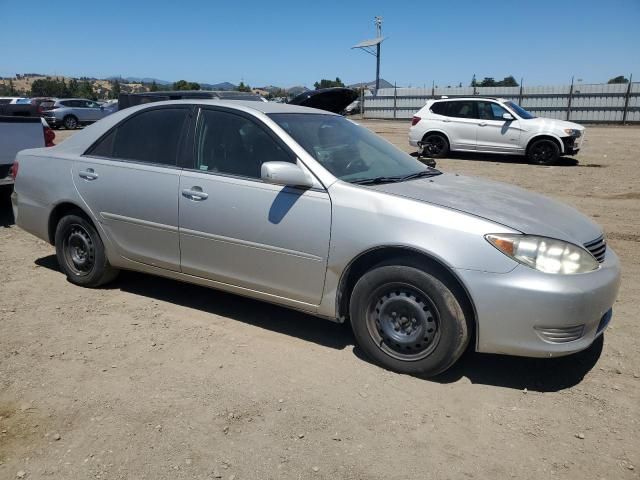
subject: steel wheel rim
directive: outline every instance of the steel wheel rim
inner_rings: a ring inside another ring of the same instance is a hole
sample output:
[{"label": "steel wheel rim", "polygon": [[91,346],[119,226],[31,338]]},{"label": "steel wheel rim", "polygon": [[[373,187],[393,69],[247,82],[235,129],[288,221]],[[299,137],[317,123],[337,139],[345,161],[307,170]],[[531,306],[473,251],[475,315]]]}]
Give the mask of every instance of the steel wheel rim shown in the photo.
[{"label": "steel wheel rim", "polygon": [[437,135],[433,135],[426,138],[426,139],[423,145],[423,151],[431,155],[437,155],[443,152],[445,148],[445,140],[441,136]]},{"label": "steel wheel rim", "polygon": [[403,361],[417,361],[425,358],[431,354],[438,344],[441,335],[440,316],[436,306],[427,294],[412,285],[401,283],[385,285],[379,288],[371,295],[366,317],[367,329],[372,339],[380,349],[393,358]]},{"label": "steel wheel rim", "polygon": [[82,225],[72,223],[65,234],[62,247],[65,260],[67,265],[76,276],[86,276],[90,274],[95,265],[95,247],[92,239],[88,231]]},{"label": "steel wheel rim", "polygon": [[536,162],[545,162],[549,160],[553,157],[553,149],[551,145],[547,142],[543,142],[533,147],[532,152],[533,157]]}]

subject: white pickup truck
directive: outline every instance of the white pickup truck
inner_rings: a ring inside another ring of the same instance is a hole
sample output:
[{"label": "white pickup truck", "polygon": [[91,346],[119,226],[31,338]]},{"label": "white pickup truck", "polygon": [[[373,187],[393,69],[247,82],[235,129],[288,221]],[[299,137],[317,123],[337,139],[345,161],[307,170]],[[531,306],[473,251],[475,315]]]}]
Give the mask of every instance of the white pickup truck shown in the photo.
[{"label": "white pickup truck", "polygon": [[17,153],[23,149],[50,146],[54,146],[55,133],[48,125],[45,120],[39,117],[4,116],[0,116],[0,187],[13,184],[13,176],[11,170],[13,164]]}]

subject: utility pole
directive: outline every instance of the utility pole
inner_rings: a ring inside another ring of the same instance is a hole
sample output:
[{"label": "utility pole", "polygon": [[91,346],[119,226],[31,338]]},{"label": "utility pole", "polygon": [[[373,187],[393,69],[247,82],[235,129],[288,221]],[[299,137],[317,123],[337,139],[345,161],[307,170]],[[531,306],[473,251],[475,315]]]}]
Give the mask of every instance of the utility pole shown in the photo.
[{"label": "utility pole", "polygon": [[353,49],[357,48],[376,57],[376,71],[375,92],[376,96],[379,88],[380,80],[380,67],[381,45],[385,38],[382,35],[382,17],[376,16],[374,19],[374,23],[376,27],[376,37],[371,40],[365,40],[354,46],[351,48]]}]

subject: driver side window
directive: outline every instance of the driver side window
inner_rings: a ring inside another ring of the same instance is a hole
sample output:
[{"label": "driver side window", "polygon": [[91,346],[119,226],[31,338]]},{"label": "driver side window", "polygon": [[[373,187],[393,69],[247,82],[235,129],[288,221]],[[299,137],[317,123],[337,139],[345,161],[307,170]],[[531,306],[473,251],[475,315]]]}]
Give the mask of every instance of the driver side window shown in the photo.
[{"label": "driver side window", "polygon": [[275,141],[260,125],[242,116],[222,111],[202,109],[198,123],[196,141],[196,169],[201,171],[253,178],[260,178],[262,162],[281,161],[295,163],[295,158]]}]

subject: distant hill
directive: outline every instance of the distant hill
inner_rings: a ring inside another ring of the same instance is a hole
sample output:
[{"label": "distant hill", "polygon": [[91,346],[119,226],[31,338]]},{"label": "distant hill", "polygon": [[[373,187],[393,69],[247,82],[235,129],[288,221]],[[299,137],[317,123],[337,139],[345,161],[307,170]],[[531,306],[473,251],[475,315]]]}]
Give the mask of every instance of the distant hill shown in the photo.
[{"label": "distant hill", "polygon": [[200,85],[202,89],[219,91],[225,91],[236,90],[237,86],[229,82],[223,82],[215,84],[200,83]]},{"label": "distant hill", "polygon": [[[369,82],[364,82],[348,85],[349,88],[357,89],[363,87],[370,90],[374,90],[376,82],[374,80]],[[394,85],[380,77],[379,88],[393,88]]]},{"label": "distant hill", "polygon": [[107,80],[118,80],[122,81],[126,83],[147,83],[151,84],[155,81],[157,85],[169,85],[174,82],[154,78],[146,77],[126,77],[112,76],[107,78]]}]

